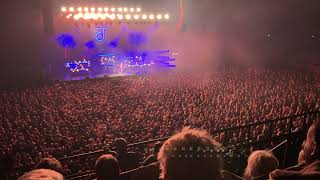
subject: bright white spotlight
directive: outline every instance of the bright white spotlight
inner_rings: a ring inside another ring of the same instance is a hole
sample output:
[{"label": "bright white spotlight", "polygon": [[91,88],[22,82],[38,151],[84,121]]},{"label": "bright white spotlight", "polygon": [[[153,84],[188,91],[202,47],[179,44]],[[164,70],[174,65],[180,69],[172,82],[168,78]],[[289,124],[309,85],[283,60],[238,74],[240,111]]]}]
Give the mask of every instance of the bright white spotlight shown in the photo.
[{"label": "bright white spotlight", "polygon": [[91,18],[91,14],[89,13],[85,13],[83,17],[86,21],[87,20]]},{"label": "bright white spotlight", "polygon": [[150,20],[153,20],[155,18],[153,14],[150,14],[149,17]]},{"label": "bright white spotlight", "polygon": [[66,12],[67,11],[66,7],[62,7],[61,10],[62,12]]},{"label": "bright white spotlight", "polygon": [[105,15],[107,14],[101,14],[101,17],[100,18],[104,20],[105,20],[107,16]]},{"label": "bright white spotlight", "polygon": [[162,19],[162,15],[160,14],[158,14],[157,17],[158,20],[161,20]]},{"label": "bright white spotlight", "polygon": [[79,20],[80,19],[78,15],[75,15],[74,18],[74,20]]},{"label": "bright white spotlight", "polygon": [[128,14],[124,17],[128,20],[130,20],[131,19],[131,15],[129,14]]},{"label": "bright white spotlight", "polygon": [[113,7],[111,8],[111,12],[115,12],[116,9]]},{"label": "bright white spotlight", "polygon": [[138,20],[140,16],[137,14],[135,16],[134,14],[134,19],[137,20]]},{"label": "bright white spotlight", "polygon": [[82,7],[79,7],[77,8],[78,12],[82,12]]},{"label": "bright white spotlight", "polygon": [[92,19],[97,20],[98,19],[98,15],[97,14],[93,14],[91,15]]},{"label": "bright white spotlight", "polygon": [[112,14],[108,17],[112,20],[116,19],[115,18],[115,14]]},{"label": "bright white spotlight", "polygon": [[102,12],[103,10],[100,6],[98,9],[98,12]]},{"label": "bright white spotlight", "polygon": [[95,8],[93,6],[91,9],[91,12],[95,12]]},{"label": "bright white spotlight", "polygon": [[68,19],[72,17],[72,14],[69,14],[65,17]]},{"label": "bright white spotlight", "polygon": [[108,12],[109,10],[106,6],[104,9],[105,12]]},{"label": "bright white spotlight", "polygon": [[169,14],[165,14],[164,17],[165,19],[169,19],[170,18]]},{"label": "bright white spotlight", "polygon": [[74,7],[70,7],[69,10],[70,12],[74,12]]},{"label": "bright white spotlight", "polygon": [[89,11],[89,8],[88,7],[84,7],[84,11],[87,12]]},{"label": "bright white spotlight", "polygon": [[122,20],[123,19],[123,15],[119,14],[117,15],[118,19],[118,20]]},{"label": "bright white spotlight", "polygon": [[147,19],[147,15],[145,14],[143,14],[142,19],[145,20]]},{"label": "bright white spotlight", "polygon": [[134,8],[130,8],[130,12],[134,12]]},{"label": "bright white spotlight", "polygon": [[137,8],[137,12],[141,12],[141,8]]},{"label": "bright white spotlight", "polygon": [[126,7],[122,10],[125,12],[129,11],[128,10],[128,8]]},{"label": "bright white spotlight", "polygon": [[80,18],[83,18],[84,14],[83,16],[83,13],[79,13],[77,16]]},{"label": "bright white spotlight", "polygon": [[96,14],[97,16],[97,18],[103,19],[103,15],[100,13]]},{"label": "bright white spotlight", "polygon": [[118,11],[121,12],[123,11],[123,8],[119,7],[121,8],[118,8]]}]

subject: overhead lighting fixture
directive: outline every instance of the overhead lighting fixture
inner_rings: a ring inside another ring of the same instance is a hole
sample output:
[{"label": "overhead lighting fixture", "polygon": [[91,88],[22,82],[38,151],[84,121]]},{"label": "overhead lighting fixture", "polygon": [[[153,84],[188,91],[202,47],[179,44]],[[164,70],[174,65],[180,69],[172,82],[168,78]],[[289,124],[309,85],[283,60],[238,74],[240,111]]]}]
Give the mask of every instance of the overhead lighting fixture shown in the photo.
[{"label": "overhead lighting fixture", "polygon": [[142,19],[145,20],[147,19],[147,15],[145,14],[143,14]]},{"label": "overhead lighting fixture", "polygon": [[61,10],[62,12],[66,12],[67,11],[66,7],[62,7]]},{"label": "overhead lighting fixture", "polygon": [[140,16],[137,14],[135,16],[134,14],[134,19],[138,20]]},{"label": "overhead lighting fixture", "polygon": [[128,20],[130,20],[131,19],[131,15],[129,14],[128,14],[124,17]]}]

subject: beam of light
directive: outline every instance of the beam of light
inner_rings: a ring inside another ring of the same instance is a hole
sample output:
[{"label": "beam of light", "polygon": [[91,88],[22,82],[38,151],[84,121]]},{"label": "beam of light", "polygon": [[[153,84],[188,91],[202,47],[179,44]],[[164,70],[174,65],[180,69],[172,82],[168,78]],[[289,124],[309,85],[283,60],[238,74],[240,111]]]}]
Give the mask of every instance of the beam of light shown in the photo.
[{"label": "beam of light", "polygon": [[88,7],[84,7],[84,11],[87,12],[89,11],[89,8]]},{"label": "beam of light", "polygon": [[68,11],[67,10],[66,7],[61,7],[61,11],[64,12]]},{"label": "beam of light", "polygon": [[69,10],[70,12],[74,12],[74,7],[70,7]]},{"label": "beam of light", "polygon": [[168,20],[169,18],[170,20],[170,15],[169,14],[165,14],[164,17],[164,18]]},{"label": "beam of light", "polygon": [[134,8],[130,8],[130,12],[134,12],[135,9]]},{"label": "beam of light", "polygon": [[108,12],[109,10],[106,6],[104,9],[105,12]]},{"label": "beam of light", "polygon": [[141,8],[137,8],[136,10],[137,12],[141,12]]},{"label": "beam of light", "polygon": [[116,9],[113,7],[111,8],[111,12],[115,12]]},{"label": "beam of light", "polygon": [[158,14],[157,17],[158,20],[161,20],[162,19],[162,15],[160,14]]},{"label": "beam of light", "polygon": [[82,10],[82,7],[79,7],[77,8],[78,12],[82,12],[83,8]]},{"label": "beam of light", "polygon": [[126,7],[122,9],[124,10],[122,11],[127,12],[128,10],[128,8]]},{"label": "beam of light", "polygon": [[122,6],[121,8],[120,6],[118,9],[118,12],[122,12],[123,10]]},{"label": "beam of light", "polygon": [[89,10],[91,10],[91,12],[95,12],[96,9],[93,7]]}]

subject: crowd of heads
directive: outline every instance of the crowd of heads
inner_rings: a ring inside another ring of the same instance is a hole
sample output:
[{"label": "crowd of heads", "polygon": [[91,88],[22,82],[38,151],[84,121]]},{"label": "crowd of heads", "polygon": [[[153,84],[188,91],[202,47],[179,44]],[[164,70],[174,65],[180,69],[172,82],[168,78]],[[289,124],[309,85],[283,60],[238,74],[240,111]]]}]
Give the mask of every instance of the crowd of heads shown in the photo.
[{"label": "crowd of heads", "polygon": [[[11,167],[16,168],[35,166],[41,159],[52,156],[61,157],[102,149],[109,143],[115,145],[120,166],[127,163],[125,170],[140,167],[135,163],[128,163],[122,157],[130,156],[127,149],[127,144],[157,138],[169,136],[187,126],[204,129],[213,136],[213,140],[218,143],[231,143],[247,140],[248,136],[253,140],[259,140],[265,138],[271,131],[274,136],[281,135],[288,126],[287,121],[274,123],[272,128],[267,126],[256,126],[249,132],[245,130],[239,130],[228,136],[223,133],[213,134],[214,130],[257,122],[311,111],[319,110],[320,95],[318,91],[320,84],[319,74],[312,72],[283,72],[267,70],[260,71],[250,70],[238,70],[221,72],[193,74],[181,73],[171,73],[165,77],[156,76],[125,77],[113,79],[103,79],[74,82],[58,82],[39,88],[1,92],[0,123],[0,157],[4,157],[2,162],[13,162]],[[70,160],[63,165],[61,173],[66,174],[86,171],[94,166],[94,161],[84,160],[80,163],[76,160]],[[320,153],[312,148],[314,144],[307,139],[303,151],[304,155],[314,151],[313,156]],[[300,131],[304,121],[293,121],[292,131]],[[144,155],[133,154],[137,158],[131,162],[143,161]],[[160,164],[162,168],[171,164],[163,157]],[[171,151],[163,146],[160,153]],[[51,162],[43,162],[40,167],[44,167]],[[304,161],[309,161],[310,157],[304,156]],[[313,120],[307,118],[307,122]],[[192,135],[187,137],[192,139]]]}]

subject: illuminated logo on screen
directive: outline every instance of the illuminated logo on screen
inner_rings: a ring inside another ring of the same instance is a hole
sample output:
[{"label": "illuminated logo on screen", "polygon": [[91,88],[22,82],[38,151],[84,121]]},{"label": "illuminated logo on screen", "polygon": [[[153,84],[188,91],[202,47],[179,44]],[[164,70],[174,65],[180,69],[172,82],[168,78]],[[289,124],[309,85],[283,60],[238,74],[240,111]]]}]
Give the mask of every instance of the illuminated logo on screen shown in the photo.
[{"label": "illuminated logo on screen", "polygon": [[109,28],[105,27],[98,27],[97,26],[96,31],[95,37],[98,42],[101,42],[105,40],[106,38],[106,30]]}]

